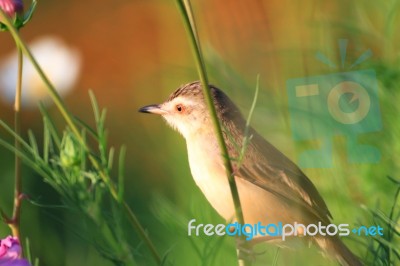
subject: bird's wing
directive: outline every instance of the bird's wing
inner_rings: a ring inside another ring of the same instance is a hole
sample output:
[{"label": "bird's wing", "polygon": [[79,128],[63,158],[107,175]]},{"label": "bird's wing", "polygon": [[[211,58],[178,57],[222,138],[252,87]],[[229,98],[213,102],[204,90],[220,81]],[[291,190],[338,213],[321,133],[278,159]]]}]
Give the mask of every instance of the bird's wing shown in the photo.
[{"label": "bird's wing", "polygon": [[272,145],[254,131],[252,140],[241,164],[236,171],[237,176],[253,183],[276,196],[287,203],[303,210],[307,213],[311,214],[321,221],[328,223],[331,215],[324,201],[313,184],[299,168],[295,164]]}]

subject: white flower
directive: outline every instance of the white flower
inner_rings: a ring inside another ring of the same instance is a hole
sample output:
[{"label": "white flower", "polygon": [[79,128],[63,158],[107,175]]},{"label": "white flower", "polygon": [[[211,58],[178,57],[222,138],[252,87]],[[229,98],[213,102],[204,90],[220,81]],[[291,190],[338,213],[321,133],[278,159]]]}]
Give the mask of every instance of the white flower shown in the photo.
[{"label": "white flower", "polygon": [[[65,96],[74,86],[78,78],[81,67],[81,57],[77,50],[69,47],[61,40],[57,37],[49,36],[45,36],[32,42],[29,46],[32,53],[60,95]],[[44,84],[31,63],[25,56],[23,66],[22,89],[22,107],[36,107],[39,101],[49,102],[50,97]],[[0,61],[0,93],[1,99],[11,104],[14,104],[16,82],[17,80],[17,53],[15,50],[12,54]]]}]

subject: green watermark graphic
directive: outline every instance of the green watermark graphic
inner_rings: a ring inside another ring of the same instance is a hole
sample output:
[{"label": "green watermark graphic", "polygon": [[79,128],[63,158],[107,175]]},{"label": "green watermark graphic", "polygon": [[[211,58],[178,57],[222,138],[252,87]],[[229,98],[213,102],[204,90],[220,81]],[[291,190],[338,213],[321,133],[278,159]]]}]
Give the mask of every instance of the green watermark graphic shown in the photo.
[{"label": "green watermark graphic", "polygon": [[[377,148],[367,144],[360,144],[358,138],[361,134],[380,131],[382,127],[381,116],[378,95],[378,87],[375,70],[371,69],[347,71],[323,75],[289,79],[287,85],[288,99],[292,134],[295,141],[318,141],[320,148],[313,150],[306,150],[299,155],[299,166],[307,168],[327,168],[332,167],[333,159],[333,137],[337,135],[345,136],[347,144],[347,160],[351,163],[377,163],[380,159],[380,152]],[[339,40],[339,45],[342,62],[342,68],[345,68],[347,40]],[[371,56],[372,52],[368,50],[361,55],[350,67],[350,69],[364,61]],[[317,59],[321,61],[332,68],[338,67],[321,53],[317,53]]]}]

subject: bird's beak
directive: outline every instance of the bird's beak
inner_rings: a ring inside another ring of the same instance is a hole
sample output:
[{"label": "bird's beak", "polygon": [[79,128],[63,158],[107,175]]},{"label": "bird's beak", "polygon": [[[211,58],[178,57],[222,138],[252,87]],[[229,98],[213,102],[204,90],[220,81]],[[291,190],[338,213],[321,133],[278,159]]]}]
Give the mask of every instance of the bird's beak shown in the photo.
[{"label": "bird's beak", "polygon": [[160,105],[154,104],[155,105],[151,105],[145,106],[139,109],[138,111],[142,113],[150,113],[154,114],[163,115],[167,114],[168,112],[162,109]]}]

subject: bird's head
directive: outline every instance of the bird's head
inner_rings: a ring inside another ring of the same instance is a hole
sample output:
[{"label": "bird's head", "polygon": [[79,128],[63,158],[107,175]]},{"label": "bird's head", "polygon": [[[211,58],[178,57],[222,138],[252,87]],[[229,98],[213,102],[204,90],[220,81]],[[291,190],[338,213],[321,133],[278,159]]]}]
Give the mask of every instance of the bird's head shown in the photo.
[{"label": "bird's head", "polygon": [[[182,134],[186,138],[190,137],[193,134],[209,130],[212,132],[213,128],[206,102],[205,101],[200,82],[196,81],[182,86],[169,96],[169,97],[164,103],[145,106],[139,109],[139,112],[157,114],[161,115],[168,123],[172,127]],[[219,119],[223,119],[224,115],[228,113],[230,115],[238,113],[237,109],[225,94],[220,90],[213,86],[210,86],[211,92]]]}]

